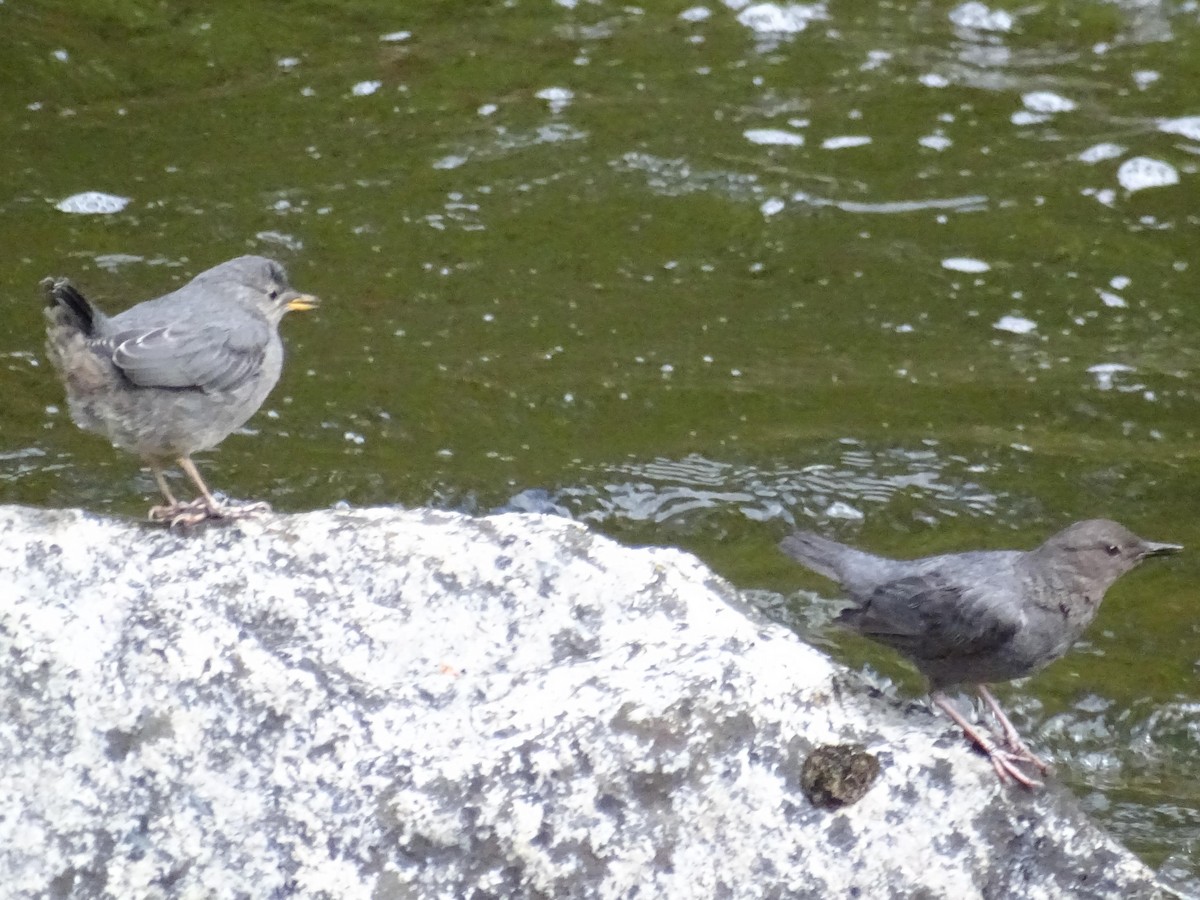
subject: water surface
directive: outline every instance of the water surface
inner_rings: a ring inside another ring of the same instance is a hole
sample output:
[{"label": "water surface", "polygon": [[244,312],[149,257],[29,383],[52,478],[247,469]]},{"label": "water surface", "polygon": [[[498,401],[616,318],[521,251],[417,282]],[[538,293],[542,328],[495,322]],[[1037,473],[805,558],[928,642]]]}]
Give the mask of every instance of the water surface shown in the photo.
[{"label": "water surface", "polygon": [[[1033,544],[1075,518],[1114,516],[1149,537],[1200,547],[1196,518],[1200,288],[1200,5],[1085,1],[1007,7],[933,2],[804,4],[543,2],[308,3],[286,12],[222,2],[182,11],[146,2],[113,2],[86,12],[44,0],[1,5],[0,117],[7,166],[0,202],[0,308],[9,324],[0,341],[8,400],[0,412],[0,501],[143,515],[155,491],[147,473],[68,421],[60,388],[42,358],[38,279],[65,273],[111,311],[166,291],[209,265],[247,251],[277,256],[325,306],[283,323],[290,361],[264,411],[199,464],[216,488],[292,511],[345,503],[557,510],[631,543],[675,544],[694,551],[808,636],[908,697],[922,687],[889,653],[828,629],[837,591],[779,556],[773,545],[792,526],[813,527],[894,555]],[[1192,554],[1147,566],[1115,587],[1085,645],[1038,677],[1000,692],[1088,809],[1176,885],[1200,892],[1197,562]]]}]

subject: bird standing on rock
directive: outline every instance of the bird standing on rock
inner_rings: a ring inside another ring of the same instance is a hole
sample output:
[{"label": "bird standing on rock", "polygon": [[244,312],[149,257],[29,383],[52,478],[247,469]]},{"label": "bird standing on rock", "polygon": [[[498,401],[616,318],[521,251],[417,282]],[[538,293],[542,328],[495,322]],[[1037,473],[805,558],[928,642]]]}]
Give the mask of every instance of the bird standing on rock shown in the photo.
[{"label": "bird standing on rock", "polygon": [[[150,509],[151,520],[191,526],[207,519],[230,519],[268,508],[264,503],[236,505],[219,502],[206,487],[190,456],[214,447],[255,413],[279,379],[284,352],[277,328],[286,311],[313,309],[319,300],[291,289],[284,269],[276,260],[243,255],[201,273],[178,290],[139,304],[110,318],[94,306],[65,278],[42,280],[47,303],[47,353],[65,384],[71,417],[79,427],[105,436],[117,447],[136,455],[149,466],[167,504]],[[197,487],[200,497],[188,503],[177,500],[169,489],[162,470],[174,460]]]},{"label": "bird standing on rock", "polygon": [[[1045,774],[1050,766],[1030,751],[985,684],[1028,676],[1065,654],[1093,619],[1108,587],[1147,557],[1178,552],[1180,545],[1146,541],[1113,520],[1089,520],[1069,525],[1032,551],[980,551],[934,556],[908,561],[879,557],[809,532],[798,532],[782,540],[779,549],[815,572],[841,584],[855,605],[843,611],[836,621],[905,655],[929,681],[932,699],[990,759],[1002,783],[1010,778],[1030,788],[1039,784],[1017,766],[1028,762]],[[944,688],[961,684],[974,686],[1002,728],[1004,747],[966,721],[945,696]]]}]

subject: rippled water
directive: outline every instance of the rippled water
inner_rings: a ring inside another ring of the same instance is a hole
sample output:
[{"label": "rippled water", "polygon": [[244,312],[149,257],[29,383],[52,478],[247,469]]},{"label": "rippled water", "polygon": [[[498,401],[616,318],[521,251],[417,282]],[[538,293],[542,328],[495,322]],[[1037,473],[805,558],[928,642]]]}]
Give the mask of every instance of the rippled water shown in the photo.
[{"label": "rippled water", "polygon": [[[592,0],[490,4],[316,2],[285,10],[220,2],[186,10],[130,0],[84,12],[38,1],[0,4],[0,124],[6,135],[6,189],[0,196],[1,365],[9,397],[0,412],[0,500],[142,515],[154,491],[148,474],[68,422],[61,391],[42,359],[38,279],[68,274],[110,311],[161,293],[209,265],[246,251],[284,259],[296,284],[325,298],[321,310],[283,323],[290,361],[264,411],[199,464],[215,487],[296,510],[344,502],[557,510],[630,542],[676,544],[698,553],[777,616],[905,698],[920,695],[920,681],[885,651],[830,629],[837,591],[794,567],[773,545],[792,526],[813,527],[894,555],[1034,544],[1070,520],[1101,514],[1121,519],[1147,536],[1197,546],[1200,190],[1200,4],[1101,0],[1006,7],[975,2],[621,4]],[[1090,810],[1177,886],[1200,894],[1197,584],[1200,565],[1188,554],[1146,566],[1117,585],[1084,645],[1042,674],[1002,693]]]}]

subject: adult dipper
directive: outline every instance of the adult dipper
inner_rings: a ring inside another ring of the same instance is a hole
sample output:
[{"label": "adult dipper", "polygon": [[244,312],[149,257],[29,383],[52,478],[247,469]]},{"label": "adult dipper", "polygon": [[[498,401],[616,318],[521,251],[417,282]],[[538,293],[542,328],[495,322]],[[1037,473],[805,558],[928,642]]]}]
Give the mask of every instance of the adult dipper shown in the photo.
[{"label": "adult dipper", "polygon": [[[1045,773],[1050,767],[1030,751],[985,684],[1028,676],[1065,654],[1094,617],[1108,587],[1147,557],[1177,552],[1179,545],[1146,541],[1110,520],[1087,520],[1070,525],[1031,551],[980,551],[933,556],[909,561],[882,558],[809,532],[798,532],[782,540],[779,549],[815,572],[840,583],[855,605],[843,611],[836,621],[902,653],[928,678],[932,699],[990,759],[1002,783],[1010,778],[1028,787],[1039,785],[1016,765],[1029,762]],[[1004,748],[968,723],[947,698],[943,689],[960,684],[973,685],[1002,728]]]},{"label": "adult dipper", "polygon": [[[190,456],[214,447],[256,412],[280,377],[284,352],[277,328],[286,311],[313,309],[318,299],[290,289],[284,268],[272,259],[244,255],[204,271],[178,290],[139,304],[110,318],[94,306],[65,278],[42,280],[47,303],[47,354],[64,382],[71,416],[79,427],[104,435],[117,447],[137,455],[150,468],[167,504],[150,509],[150,520],[191,526],[210,518],[234,518],[267,508],[265,503],[234,505],[219,502],[206,487]],[[179,502],[169,489],[162,470],[174,460],[197,487],[200,496],[192,502]]]}]

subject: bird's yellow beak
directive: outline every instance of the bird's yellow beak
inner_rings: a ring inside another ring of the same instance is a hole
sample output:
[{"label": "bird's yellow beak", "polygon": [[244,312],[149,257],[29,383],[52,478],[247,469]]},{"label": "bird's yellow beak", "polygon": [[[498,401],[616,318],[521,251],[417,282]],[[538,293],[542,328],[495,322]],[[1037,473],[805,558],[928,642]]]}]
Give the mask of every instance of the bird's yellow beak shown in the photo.
[{"label": "bird's yellow beak", "polygon": [[298,295],[286,303],[286,309],[290,311],[307,311],[317,308],[320,304],[320,300],[316,297],[312,295]]}]

